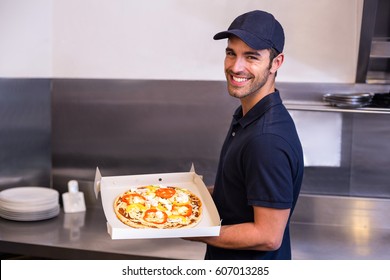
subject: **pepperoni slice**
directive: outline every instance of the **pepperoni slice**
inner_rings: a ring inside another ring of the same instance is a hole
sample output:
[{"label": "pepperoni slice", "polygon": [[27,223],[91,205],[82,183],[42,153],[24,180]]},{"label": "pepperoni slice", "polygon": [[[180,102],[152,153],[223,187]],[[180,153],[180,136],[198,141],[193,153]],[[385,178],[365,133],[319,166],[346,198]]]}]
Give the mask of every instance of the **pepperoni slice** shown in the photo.
[{"label": "pepperoni slice", "polygon": [[156,195],[159,197],[166,199],[170,198],[176,193],[175,189],[171,188],[160,188],[156,190]]}]

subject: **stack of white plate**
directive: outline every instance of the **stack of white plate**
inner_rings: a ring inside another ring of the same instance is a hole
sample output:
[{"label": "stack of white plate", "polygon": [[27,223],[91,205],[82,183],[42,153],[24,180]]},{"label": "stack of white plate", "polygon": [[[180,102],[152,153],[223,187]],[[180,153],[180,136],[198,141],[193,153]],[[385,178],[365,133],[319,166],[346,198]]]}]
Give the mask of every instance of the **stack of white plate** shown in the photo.
[{"label": "stack of white plate", "polygon": [[0,217],[11,220],[20,221],[35,221],[48,219],[56,216],[60,213],[59,196],[58,191],[49,188],[41,187],[17,187],[7,189],[0,192]]}]

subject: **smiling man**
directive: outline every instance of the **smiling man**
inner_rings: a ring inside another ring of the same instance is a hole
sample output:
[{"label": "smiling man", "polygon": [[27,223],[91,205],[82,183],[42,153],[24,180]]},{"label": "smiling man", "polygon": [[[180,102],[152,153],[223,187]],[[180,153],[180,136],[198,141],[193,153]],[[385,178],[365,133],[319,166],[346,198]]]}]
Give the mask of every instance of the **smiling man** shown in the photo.
[{"label": "smiling man", "polygon": [[291,259],[289,224],[300,191],[303,174],[303,156],[301,144],[293,121],[283,104],[278,91],[275,87],[275,79],[277,71],[283,64],[284,31],[279,22],[269,13],[262,11],[251,11],[236,18],[227,30],[216,34],[214,40],[227,39],[225,70],[228,91],[230,95],[240,100],[241,105],[236,111],[222,149],[213,193],[213,197],[222,221],[220,236],[192,238],[190,239],[207,243],[206,259]]}]

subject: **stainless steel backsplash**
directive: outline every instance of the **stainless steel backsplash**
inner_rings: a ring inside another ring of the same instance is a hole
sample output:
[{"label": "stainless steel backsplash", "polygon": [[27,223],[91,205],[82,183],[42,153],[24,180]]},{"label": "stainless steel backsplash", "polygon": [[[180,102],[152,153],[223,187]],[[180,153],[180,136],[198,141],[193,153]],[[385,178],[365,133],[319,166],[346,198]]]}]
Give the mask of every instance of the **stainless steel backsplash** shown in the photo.
[{"label": "stainless steel backsplash", "polygon": [[0,79],[0,190],[11,187],[20,186],[41,186],[50,187],[51,169],[51,80],[47,79]]},{"label": "stainless steel backsplash", "polygon": [[[27,185],[50,185],[62,192],[67,191],[67,182],[72,179],[79,180],[81,189],[91,203],[96,203],[93,192],[93,183],[96,167],[100,169],[103,176],[188,171],[193,163],[197,172],[203,176],[206,185],[213,185],[221,146],[238,101],[228,96],[225,82],[219,81],[117,80],[83,79],[0,79],[0,188]],[[308,166],[305,170],[302,194],[390,198],[390,132],[388,128],[390,114],[375,114],[342,113],[341,163],[339,167],[324,167]],[[328,90],[329,85],[305,85],[284,83],[278,85],[284,99],[305,101],[309,96]],[[322,125],[318,117],[311,126],[302,128],[308,130],[313,125]],[[331,85],[339,89],[343,85]]]},{"label": "stainless steel backsplash", "polygon": [[54,80],[53,95],[53,124],[52,128],[53,184],[58,188],[64,189],[68,179],[77,179],[86,183],[88,189],[92,188],[89,183],[94,178],[96,167],[100,169],[103,176],[174,172],[188,172],[193,162],[196,172],[203,176],[206,185],[213,185],[220,150],[234,110],[238,105],[237,101],[227,95],[225,82],[190,81],[114,80],[62,80]]}]

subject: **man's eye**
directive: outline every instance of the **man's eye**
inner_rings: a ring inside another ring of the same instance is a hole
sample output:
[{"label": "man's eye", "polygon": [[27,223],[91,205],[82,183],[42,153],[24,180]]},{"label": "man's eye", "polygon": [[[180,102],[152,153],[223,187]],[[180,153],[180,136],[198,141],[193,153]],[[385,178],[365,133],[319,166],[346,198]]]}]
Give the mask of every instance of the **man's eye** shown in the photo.
[{"label": "man's eye", "polygon": [[227,51],[226,54],[226,56],[234,56],[234,53],[230,51]]},{"label": "man's eye", "polygon": [[247,58],[250,60],[258,60],[258,58],[254,56],[248,56]]}]

